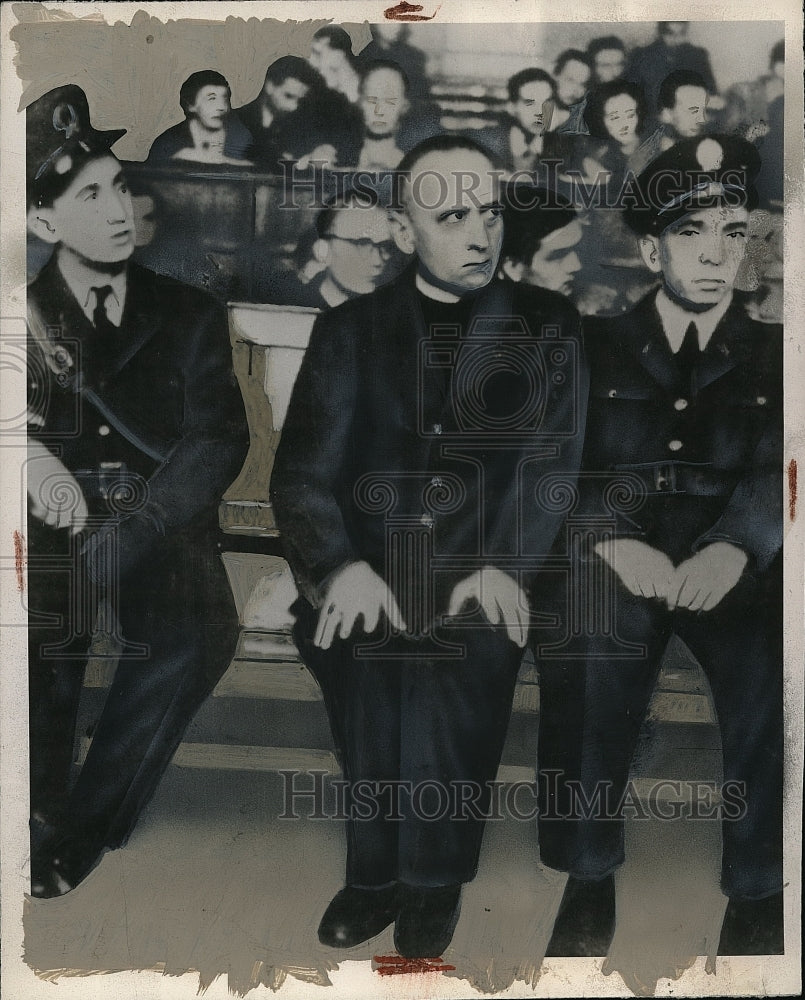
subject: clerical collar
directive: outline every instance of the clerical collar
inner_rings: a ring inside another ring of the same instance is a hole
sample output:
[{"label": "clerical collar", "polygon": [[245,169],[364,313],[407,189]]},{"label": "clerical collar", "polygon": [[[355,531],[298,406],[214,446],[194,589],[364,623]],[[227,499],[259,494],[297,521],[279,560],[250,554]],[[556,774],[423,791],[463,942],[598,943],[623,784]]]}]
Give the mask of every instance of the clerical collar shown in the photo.
[{"label": "clerical collar", "polygon": [[430,283],[417,271],[415,282],[416,281],[417,290],[427,298],[446,303],[454,303],[459,301],[461,296],[457,295]]},{"label": "clerical collar", "polygon": [[59,270],[67,285],[85,316],[91,321],[96,304],[96,296],[94,289],[107,285],[112,287],[112,292],[105,302],[107,317],[111,323],[117,327],[121,323],[127,288],[127,270],[125,266],[117,273],[107,274],[91,268],[72,253],[58,253],[57,262]]},{"label": "clerical collar", "polygon": [[350,297],[350,293],[328,272],[324,277],[319,288],[319,292],[322,298],[329,307],[334,307],[343,303]]},{"label": "clerical collar", "polygon": [[662,287],[657,294],[655,302],[662,323],[663,329],[673,353],[677,353],[681,347],[687,328],[692,321],[697,329],[700,350],[705,350],[718,324],[731,304],[732,293],[710,309],[700,312],[688,311],[668,296]]}]

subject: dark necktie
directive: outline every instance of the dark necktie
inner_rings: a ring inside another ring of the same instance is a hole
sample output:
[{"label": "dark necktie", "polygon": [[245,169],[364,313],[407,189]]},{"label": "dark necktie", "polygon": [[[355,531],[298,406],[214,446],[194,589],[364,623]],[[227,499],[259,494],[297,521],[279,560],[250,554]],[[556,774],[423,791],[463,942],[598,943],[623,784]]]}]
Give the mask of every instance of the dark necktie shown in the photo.
[{"label": "dark necktie", "polygon": [[96,303],[93,311],[92,320],[95,329],[100,333],[108,332],[108,328],[113,326],[108,317],[106,305],[109,296],[113,294],[113,289],[111,285],[106,285],[102,286],[94,286],[90,289],[95,295]]},{"label": "dark necktie", "polygon": [[92,316],[92,320],[95,332],[90,349],[91,354],[90,367],[96,372],[100,373],[105,369],[114,352],[117,342],[117,329],[108,317],[106,305],[109,298],[113,293],[113,289],[111,285],[90,288],[96,297],[96,301]]},{"label": "dark necktie", "polygon": [[682,345],[676,356],[676,361],[679,373],[680,386],[687,392],[690,388],[693,371],[701,354],[698,337],[698,333],[695,323],[691,322],[688,326]]}]

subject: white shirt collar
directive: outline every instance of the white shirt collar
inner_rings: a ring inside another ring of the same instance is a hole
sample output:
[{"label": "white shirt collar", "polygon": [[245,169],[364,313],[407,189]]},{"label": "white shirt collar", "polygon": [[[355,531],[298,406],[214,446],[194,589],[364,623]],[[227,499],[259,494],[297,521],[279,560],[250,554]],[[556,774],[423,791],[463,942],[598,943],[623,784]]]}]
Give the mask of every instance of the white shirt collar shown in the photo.
[{"label": "white shirt collar", "polygon": [[698,313],[686,311],[669,297],[662,287],[655,298],[656,305],[666,337],[673,353],[677,353],[681,347],[689,324],[693,321],[697,330],[700,350],[705,350],[718,324],[731,304],[732,298],[731,293],[715,306],[708,310]]},{"label": "white shirt collar", "polygon": [[396,169],[404,153],[396,146],[396,137],[393,133],[379,138],[367,135],[361,150],[358,165],[358,169]]},{"label": "white shirt collar", "polygon": [[419,291],[428,298],[441,302],[448,303],[459,302],[460,296],[440,288],[430,283],[417,271],[416,278],[416,286]]},{"label": "white shirt collar", "polygon": [[526,141],[525,132],[518,123],[513,123],[510,128],[509,138],[512,155],[515,159],[520,159],[524,157],[535,155],[542,152],[544,141],[544,135],[535,134],[530,141]]},{"label": "white shirt collar", "polygon": [[125,268],[114,276],[99,273],[86,265],[71,253],[63,253],[58,255],[58,267],[69,289],[87,318],[92,321],[97,297],[93,289],[107,285],[111,286],[112,290],[106,301],[106,314],[112,325],[120,326],[126,297],[127,277]]}]

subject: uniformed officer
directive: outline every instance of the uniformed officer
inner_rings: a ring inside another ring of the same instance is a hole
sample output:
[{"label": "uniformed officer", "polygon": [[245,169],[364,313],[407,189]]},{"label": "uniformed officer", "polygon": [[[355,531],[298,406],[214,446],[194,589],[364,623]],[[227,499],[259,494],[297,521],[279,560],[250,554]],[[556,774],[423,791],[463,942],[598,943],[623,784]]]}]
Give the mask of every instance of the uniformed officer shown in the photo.
[{"label": "uniformed officer", "polygon": [[[725,783],[738,790],[741,808],[724,812],[721,887],[729,898],[720,945],[722,955],[782,950],[782,641],[781,637],[782,455],[782,330],[750,319],[734,286],[746,245],[749,214],[758,202],[753,182],[761,164],[753,145],[732,135],[683,140],[651,163],[640,175],[625,219],[639,238],[640,254],[662,283],[625,316],[590,321],[585,337],[591,368],[591,392],[578,505],[571,516],[599,540],[576,560],[577,583],[604,575],[603,590],[580,589],[559,639],[537,629],[537,654],[541,662],[540,843],[544,863],[571,874],[548,954],[605,954],[614,926],[614,872],[624,859],[622,801],[635,745],[668,640],[675,632],[698,658],[709,680],[722,735]],[[595,803],[602,804],[585,815],[580,802]]]},{"label": "uniformed officer", "polygon": [[[215,546],[217,504],[243,462],[247,439],[242,403],[232,372],[225,310],[206,294],[130,263],[135,242],[132,203],[120,162],[109,150],[122,131],[101,132],[91,127],[86,97],[80,87],[64,86],[36,100],[27,111],[28,229],[53,247],[53,255],[28,288],[29,362],[29,586],[28,590],[32,861],[32,894],[47,898],[70,890],[88,874],[105,848],[124,843],[193,715],[230,661],[237,627],[230,594]],[[90,639],[99,633],[112,633],[107,646],[123,646],[118,667],[84,764],[73,787],[69,786],[77,711]]]}]

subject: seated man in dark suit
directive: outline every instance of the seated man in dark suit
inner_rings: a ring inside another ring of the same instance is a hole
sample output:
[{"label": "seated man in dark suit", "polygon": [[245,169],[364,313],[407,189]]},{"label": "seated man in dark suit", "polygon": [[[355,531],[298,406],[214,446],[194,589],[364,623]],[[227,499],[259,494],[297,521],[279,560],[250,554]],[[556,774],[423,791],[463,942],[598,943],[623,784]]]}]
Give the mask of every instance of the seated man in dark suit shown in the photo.
[{"label": "seated man in dark suit", "polygon": [[250,133],[238,118],[231,113],[231,91],[226,78],[213,70],[205,70],[193,74],[184,82],[180,90],[179,100],[186,120],[169,128],[154,140],[148,155],[148,162],[153,164],[177,161],[238,165],[248,162],[248,156],[253,141]]},{"label": "seated man in dark suit", "polygon": [[493,153],[508,171],[530,171],[535,169],[544,151],[546,122],[545,117],[545,105],[555,97],[555,83],[548,73],[538,68],[527,68],[516,73],[507,82],[508,101],[506,107],[508,117],[498,126],[482,130],[477,137],[479,142]]},{"label": "seated man in dark suit", "polygon": [[586,132],[583,120],[584,100],[592,73],[590,57],[586,53],[576,49],[568,49],[559,54],[554,67],[555,99],[550,119],[545,126],[552,132],[577,134]]},{"label": "seated man in dark suit", "polygon": [[273,173],[283,171],[283,161],[297,161],[301,170],[311,163],[333,167],[348,167],[357,164],[363,130],[362,114],[342,93],[327,86],[322,75],[305,60],[295,56],[283,56],[268,67],[263,88],[255,99],[238,110],[239,116],[254,137],[252,159],[259,168]]},{"label": "seated man in dark suit", "polygon": [[[291,400],[274,468],[271,497],[290,564],[302,595],[294,607],[296,644],[321,686],[347,784],[347,885],[333,899],[319,924],[320,941],[336,948],[352,947],[395,923],[395,946],[406,957],[439,956],[450,942],[458,916],[462,885],[475,877],[484,826],[505,737],[530,614],[525,593],[557,533],[562,516],[535,501],[535,479],[561,468],[571,477],[578,462],[587,384],[578,342],[579,316],[566,299],[543,290],[495,279],[503,229],[494,163],[480,145],[459,136],[438,136],[415,147],[402,161],[401,205],[392,216],[394,239],[413,262],[397,280],[318,317]],[[358,793],[373,795],[372,816],[362,815]]]},{"label": "seated man in dark suit", "polygon": [[359,64],[352,51],[352,41],[350,35],[338,25],[329,24],[318,30],[313,37],[309,59],[310,65],[322,75],[328,87],[341,93],[352,103],[357,103],[359,91]]},{"label": "seated man in dark suit", "polygon": [[[86,877],[104,850],[124,844],[194,715],[231,661],[238,621],[216,544],[218,501],[241,467],[248,444],[243,405],[232,371],[226,309],[204,293],[129,262],[135,246],[132,202],[121,165],[109,148],[122,132],[101,133],[91,127],[86,98],[81,88],[66,85],[39,98],[27,111],[27,173],[28,225],[33,234],[53,247],[52,257],[28,287],[29,363],[28,576],[32,895],[46,898],[68,892]],[[72,788],[70,781],[77,713],[90,641],[105,632],[107,655],[121,655],[85,761]]]},{"label": "seated man in dark suit", "polygon": [[661,83],[673,71],[682,69],[695,72],[701,77],[708,92],[715,95],[717,89],[709,54],[706,49],[691,44],[688,40],[689,21],[662,21],[657,23],[657,38],[647,46],[633,49],[623,76],[626,79],[642,84],[650,108],[655,108],[658,102]]},{"label": "seated man in dark suit", "polygon": [[[719,954],[779,954],[782,950],[783,831],[782,590],[783,369],[781,328],[752,320],[733,286],[746,248],[749,212],[757,206],[758,153],[739,136],[718,136],[683,140],[652,162],[637,178],[638,192],[626,213],[645,264],[662,283],[626,315],[590,320],[586,335],[591,371],[590,402],[578,502],[573,517],[591,539],[579,545],[574,593],[583,612],[576,623],[535,633],[540,670],[540,853],[545,864],[570,874],[549,955],[606,955],[615,920],[615,872],[624,860],[624,812],[629,809],[629,768],[663,655],[672,633],[681,637],[707,674],[721,732],[724,780],[720,803],[704,814],[689,806],[689,816],[722,820],[721,890],[728,898]],[[549,601],[552,582],[546,576],[544,592]]]}]

